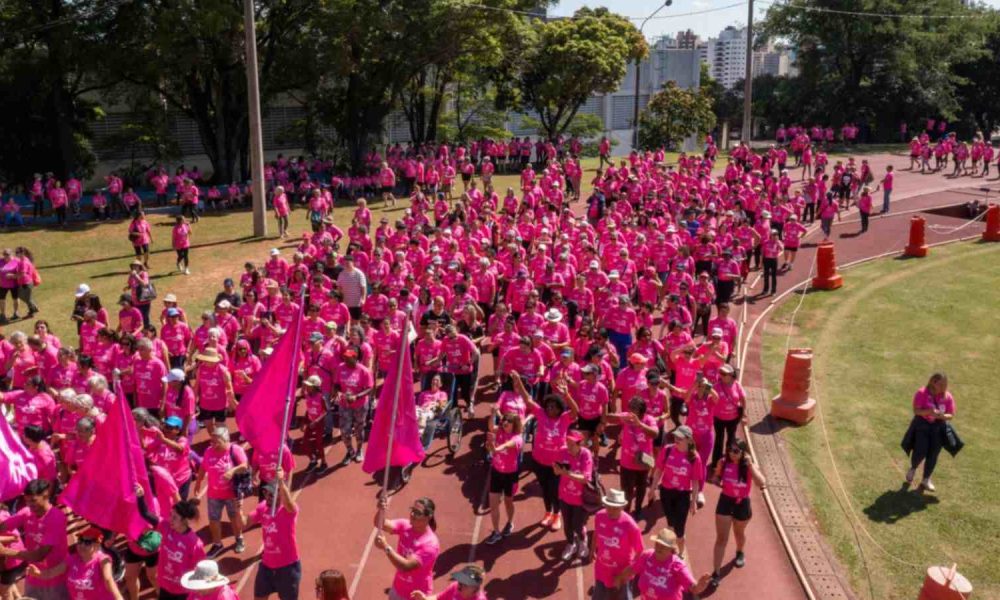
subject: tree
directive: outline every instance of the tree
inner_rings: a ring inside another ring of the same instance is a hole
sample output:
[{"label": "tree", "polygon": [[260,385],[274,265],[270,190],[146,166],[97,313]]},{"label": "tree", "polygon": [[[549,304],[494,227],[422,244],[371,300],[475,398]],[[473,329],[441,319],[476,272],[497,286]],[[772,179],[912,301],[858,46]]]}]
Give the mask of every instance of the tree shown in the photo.
[{"label": "tree", "polygon": [[966,122],[970,129],[981,131],[988,139],[991,132],[1000,126],[1000,74],[1000,16],[995,14],[988,21],[988,30],[984,38],[985,54],[976,60],[959,66],[956,73],[965,80],[958,88],[959,104],[962,110],[962,121]]},{"label": "tree", "polygon": [[[886,139],[894,137],[900,120],[914,121],[930,115],[940,115],[953,120],[958,109],[956,90],[963,80],[955,71],[956,65],[978,58],[982,53],[980,39],[982,19],[900,18],[859,18],[855,15],[827,12],[821,9],[843,10],[842,0],[805,0],[797,3],[776,3],[771,6],[762,25],[762,36],[784,38],[796,49],[804,102],[799,105],[800,119],[835,124],[851,121],[868,121]],[[950,15],[983,9],[965,7],[961,0],[852,0],[851,11],[916,15]],[[803,10],[803,5],[819,10]]]},{"label": "tree", "polygon": [[[214,181],[233,181],[249,175],[249,126],[244,47],[243,0],[147,0],[122,4],[105,39],[106,59],[102,72],[110,80],[132,85],[166,101],[169,106],[196,122],[202,146],[211,163]],[[282,93],[306,86],[313,77],[314,46],[322,41],[316,38],[310,28],[311,18],[320,5],[320,0],[256,0],[256,14],[260,91],[262,110]]]},{"label": "tree", "polygon": [[640,113],[639,124],[639,146],[645,149],[664,147],[670,148],[685,138],[694,135],[703,136],[715,127],[716,117],[712,110],[712,99],[706,94],[699,91],[681,89],[674,81],[666,81],[662,90],[653,95],[645,109]]},{"label": "tree", "polygon": [[91,77],[97,54],[96,47],[108,22],[107,2],[99,0],[50,0],[44,1],[0,0],[0,73],[0,107],[8,118],[0,132],[0,163],[6,176],[19,181],[28,178],[33,171],[44,167],[63,178],[69,174],[88,175],[96,161],[89,144],[90,124],[101,114],[89,94],[101,88]]},{"label": "tree", "polygon": [[536,112],[544,134],[552,140],[565,132],[579,110],[594,93],[610,93],[616,89],[626,74],[628,62],[647,56],[648,46],[644,38],[630,21],[603,8],[594,9],[582,8],[571,18],[536,23],[537,41],[528,51],[525,65],[520,78],[520,88],[524,105]]}]

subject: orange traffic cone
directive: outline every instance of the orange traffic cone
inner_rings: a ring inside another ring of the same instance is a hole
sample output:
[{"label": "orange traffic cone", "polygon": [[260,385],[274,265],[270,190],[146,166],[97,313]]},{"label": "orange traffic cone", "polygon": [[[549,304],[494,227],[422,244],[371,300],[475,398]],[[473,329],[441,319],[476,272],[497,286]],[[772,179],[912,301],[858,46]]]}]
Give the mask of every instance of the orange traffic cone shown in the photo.
[{"label": "orange traffic cone", "polygon": [[987,242],[996,242],[1000,241],[1000,205],[990,204],[987,210],[986,219],[986,229],[982,236],[982,241]]},{"label": "orange traffic cone", "polygon": [[786,358],[780,395],[772,399],[771,417],[788,420],[800,425],[806,424],[813,418],[816,408],[816,400],[809,397],[811,373],[812,350],[807,348],[801,349],[789,349]]},{"label": "orange traffic cone", "polygon": [[957,572],[957,565],[953,564],[950,569],[943,566],[933,566],[928,568],[927,572],[918,600],[966,600],[971,596],[973,589],[971,583],[963,576]]},{"label": "orange traffic cone", "polygon": [[913,257],[926,257],[928,252],[928,247],[925,241],[925,219],[919,216],[912,216],[910,226],[909,242],[904,251],[904,256]]},{"label": "orange traffic cone", "polygon": [[819,243],[817,250],[817,264],[818,272],[817,276],[813,278],[812,285],[813,289],[830,290],[837,289],[843,285],[842,277],[837,273],[834,249],[833,243],[828,241]]}]

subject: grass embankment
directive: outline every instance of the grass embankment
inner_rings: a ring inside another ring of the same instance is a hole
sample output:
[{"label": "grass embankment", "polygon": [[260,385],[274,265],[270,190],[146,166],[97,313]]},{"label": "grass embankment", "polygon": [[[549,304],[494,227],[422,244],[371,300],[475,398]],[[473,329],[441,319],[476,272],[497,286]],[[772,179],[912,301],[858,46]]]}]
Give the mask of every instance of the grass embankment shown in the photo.
[{"label": "grass embankment", "polygon": [[[1000,305],[1000,245],[961,243],[933,249],[929,257],[921,260],[878,260],[845,272],[845,286],[836,292],[807,295],[791,329],[790,347],[813,347],[813,392],[823,411],[810,426],[783,431],[820,525],[849,573],[858,596],[882,599],[911,599],[918,593],[926,566],[956,562],[975,587],[977,598],[1000,598],[1000,581],[993,558],[1000,543],[1000,478],[994,453],[1000,446],[1000,396],[995,383],[1000,340],[996,307]],[[955,460],[943,451],[935,475],[936,495],[900,490],[909,463],[899,444],[911,417],[912,394],[936,371],[946,372],[957,407],[955,426],[967,445]],[[790,319],[800,297],[794,296],[775,312],[765,331],[765,378],[774,395],[779,389]]]}]

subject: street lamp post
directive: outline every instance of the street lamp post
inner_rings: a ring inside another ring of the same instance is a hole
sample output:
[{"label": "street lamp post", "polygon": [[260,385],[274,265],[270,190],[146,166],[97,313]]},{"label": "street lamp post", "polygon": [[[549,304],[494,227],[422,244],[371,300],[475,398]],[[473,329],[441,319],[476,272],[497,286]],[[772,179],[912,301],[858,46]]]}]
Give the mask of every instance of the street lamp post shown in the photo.
[{"label": "street lamp post", "polygon": [[[641,64],[641,59],[636,57],[635,64],[635,84],[634,95],[633,118],[633,127],[632,146],[633,150],[638,149],[638,129],[639,107]],[[672,0],[664,0],[666,1],[652,13],[643,20],[639,28],[640,35],[647,22],[664,9],[672,5]]]},{"label": "street lamp post", "polygon": [[266,204],[264,178],[264,167],[257,57],[255,26],[254,0],[244,0],[246,71],[248,98],[251,175],[252,208],[253,220],[253,236],[262,237],[267,236]]},{"label": "street lamp post", "polygon": [[752,77],[753,27],[753,0],[748,0],[748,15],[746,39],[745,74],[742,138],[745,143],[749,145],[752,131],[751,122],[752,90]]}]

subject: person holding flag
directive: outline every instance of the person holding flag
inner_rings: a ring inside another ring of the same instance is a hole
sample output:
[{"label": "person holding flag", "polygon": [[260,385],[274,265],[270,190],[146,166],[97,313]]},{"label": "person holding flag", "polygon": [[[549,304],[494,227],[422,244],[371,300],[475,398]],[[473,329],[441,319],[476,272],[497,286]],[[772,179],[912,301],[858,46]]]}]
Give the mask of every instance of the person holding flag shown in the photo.
[{"label": "person holding flag", "polygon": [[[387,505],[386,495],[382,493],[379,497],[374,523],[375,527],[379,532],[375,539],[375,547],[386,554],[387,558],[397,571],[388,594],[389,600],[406,600],[414,597],[414,594],[430,594],[432,590],[434,565],[440,552],[440,543],[435,532],[436,522],[434,518],[435,504],[430,498],[424,497],[415,500],[410,509],[408,519],[385,520]],[[384,534],[398,535],[399,540],[395,550],[388,543]]]}]

